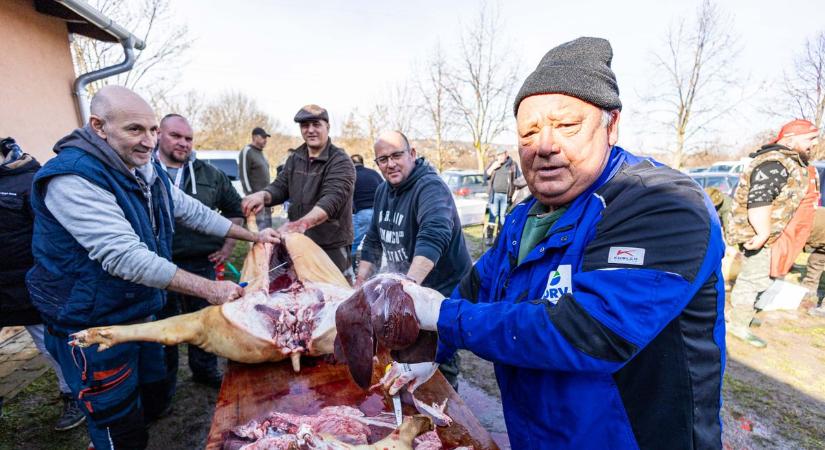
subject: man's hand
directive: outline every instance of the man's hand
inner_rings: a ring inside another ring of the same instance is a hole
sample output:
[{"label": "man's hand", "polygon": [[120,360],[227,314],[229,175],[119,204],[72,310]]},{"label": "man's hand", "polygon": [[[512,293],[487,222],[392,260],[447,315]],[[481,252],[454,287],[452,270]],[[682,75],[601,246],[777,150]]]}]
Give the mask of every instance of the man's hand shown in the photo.
[{"label": "man's hand", "polygon": [[290,233],[298,233],[302,234],[309,228],[303,220],[299,220],[297,221],[289,222],[285,223],[280,227],[278,228],[278,232],[283,234]]},{"label": "man's hand", "polygon": [[431,331],[437,331],[437,326],[441,305],[444,300],[444,296],[439,292],[429,288],[423,287],[411,281],[407,281],[402,284],[404,290],[412,299],[414,303],[416,315],[421,329]]},{"label": "man's hand", "polygon": [[268,193],[264,191],[259,191],[245,197],[242,201],[242,204],[241,204],[244,215],[256,214],[260,212],[266,205]]},{"label": "man's hand", "polygon": [[207,295],[205,299],[211,304],[218,305],[237,299],[244,295],[244,289],[233,282],[224,280],[220,280],[218,281],[211,281],[211,283],[207,290]]},{"label": "man's hand", "polygon": [[434,362],[414,363],[412,364],[393,362],[391,368],[382,378],[379,382],[389,395],[394,395],[406,386],[407,390],[411,393],[431,378],[439,366]]},{"label": "man's hand", "polygon": [[271,228],[266,228],[258,233],[256,242],[270,243],[277,244],[281,242],[281,233]]},{"label": "man's hand", "polygon": [[228,247],[225,245],[220,249],[212,253],[213,254],[208,255],[208,260],[215,265],[219,265],[223,263],[228,260],[231,255],[233,248]]},{"label": "man's hand", "polygon": [[745,243],[743,245],[744,248],[748,250],[758,250],[762,248],[770,237],[770,235],[759,235],[757,234]]}]

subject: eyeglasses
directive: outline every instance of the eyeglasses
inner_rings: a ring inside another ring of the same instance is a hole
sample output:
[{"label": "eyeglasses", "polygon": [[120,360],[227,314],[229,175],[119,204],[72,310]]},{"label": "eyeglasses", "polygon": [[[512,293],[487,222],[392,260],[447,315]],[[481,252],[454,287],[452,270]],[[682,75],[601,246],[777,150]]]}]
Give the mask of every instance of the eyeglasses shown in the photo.
[{"label": "eyeglasses", "polygon": [[378,157],[373,161],[379,166],[383,166],[387,164],[390,159],[394,162],[400,161],[404,154],[407,153],[407,149],[402,151],[398,151],[385,156]]}]

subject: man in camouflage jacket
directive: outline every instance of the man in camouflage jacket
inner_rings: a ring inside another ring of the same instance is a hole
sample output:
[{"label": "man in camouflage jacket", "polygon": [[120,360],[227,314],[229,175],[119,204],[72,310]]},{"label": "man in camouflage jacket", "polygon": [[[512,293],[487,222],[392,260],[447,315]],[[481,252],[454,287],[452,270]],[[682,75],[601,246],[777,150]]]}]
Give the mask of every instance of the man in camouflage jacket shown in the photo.
[{"label": "man in camouflage jacket", "polygon": [[754,158],[743,172],[734,195],[733,206],[725,238],[730,245],[738,246],[745,256],[740,273],[731,294],[732,311],[729,320],[729,330],[732,335],[760,348],[767,344],[748,330],[754,315],[754,305],[758,296],[770,286],[771,247],[795,214],[810,213],[801,211],[799,207],[809,188],[809,174],[807,165],[810,149],[817,143],[818,129],[806,120],[794,120],[783,126],[776,139],[750,156]]}]

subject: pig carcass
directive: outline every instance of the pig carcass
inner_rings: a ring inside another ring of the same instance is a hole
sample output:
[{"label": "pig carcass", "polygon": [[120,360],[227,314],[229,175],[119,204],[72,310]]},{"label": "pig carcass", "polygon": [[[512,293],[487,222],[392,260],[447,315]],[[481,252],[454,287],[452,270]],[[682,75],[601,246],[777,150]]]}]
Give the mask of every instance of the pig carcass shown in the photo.
[{"label": "pig carcass", "polygon": [[234,361],[249,363],[277,361],[291,357],[295,371],[299,370],[300,354],[323,355],[332,353],[336,334],[335,312],[339,304],[351,296],[353,291],[346,280],[324,252],[305,235],[292,233],[285,236],[280,245],[255,244],[247,257],[241,279],[249,283],[242,298],[219,306],[210,306],[196,312],[157,321],[121,326],[107,326],[87,329],[74,334],[72,344],[84,347],[97,344],[99,352],[122,342],[137,341],[157,342],[167,345],[190,343],[212,353]]}]

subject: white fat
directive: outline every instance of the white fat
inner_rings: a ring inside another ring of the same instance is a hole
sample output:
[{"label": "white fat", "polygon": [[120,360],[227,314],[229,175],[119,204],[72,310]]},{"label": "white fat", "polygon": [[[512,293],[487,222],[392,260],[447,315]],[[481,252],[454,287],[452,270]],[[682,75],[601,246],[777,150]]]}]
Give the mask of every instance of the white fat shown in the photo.
[{"label": "white fat", "polygon": [[240,299],[222,305],[222,314],[234,325],[252,335],[276,345],[272,333],[272,321],[266,314],[255,310],[256,305],[264,305],[274,309],[286,308],[300,310],[307,306],[318,303],[318,290],[323,294],[324,306],[318,313],[316,317],[311,318],[319,329],[326,329],[331,326],[335,327],[335,311],[338,305],[352,295],[353,289],[325,283],[305,282],[301,288],[281,291],[268,295],[262,291],[251,292]]}]

